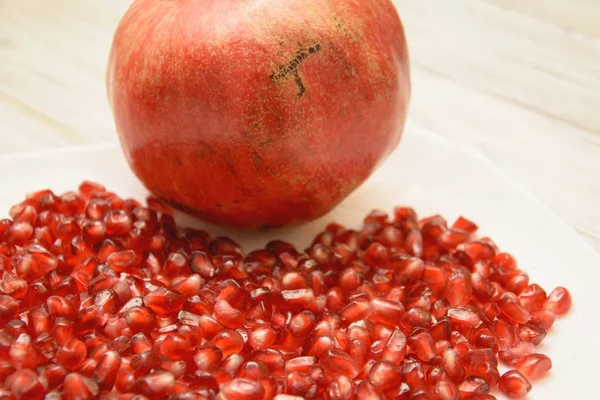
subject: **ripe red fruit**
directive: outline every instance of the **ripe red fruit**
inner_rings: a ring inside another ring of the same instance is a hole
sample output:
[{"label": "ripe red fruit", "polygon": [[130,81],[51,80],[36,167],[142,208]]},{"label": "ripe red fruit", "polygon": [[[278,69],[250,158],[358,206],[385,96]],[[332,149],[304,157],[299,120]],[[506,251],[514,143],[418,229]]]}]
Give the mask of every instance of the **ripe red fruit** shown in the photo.
[{"label": "ripe red fruit", "polygon": [[[245,227],[276,226],[313,219],[327,212],[363,182],[399,142],[405,121],[410,92],[408,58],[403,28],[390,0],[365,0],[348,7],[344,0],[311,0],[298,7],[289,2],[230,3],[225,10],[219,0],[165,2],[154,0],[135,1],[124,16],[114,37],[107,75],[107,88],[122,146],[135,173],[152,192],[175,207],[213,222]],[[25,232],[18,237],[28,238],[29,233]]]}]

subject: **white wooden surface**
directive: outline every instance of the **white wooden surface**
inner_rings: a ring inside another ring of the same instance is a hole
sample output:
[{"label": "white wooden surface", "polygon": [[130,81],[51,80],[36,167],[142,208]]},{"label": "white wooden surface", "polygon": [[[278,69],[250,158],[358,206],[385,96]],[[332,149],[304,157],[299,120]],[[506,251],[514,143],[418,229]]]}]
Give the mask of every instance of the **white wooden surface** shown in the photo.
[{"label": "white wooden surface", "polygon": [[[533,192],[600,251],[600,0],[395,0],[406,27],[412,57],[413,97],[410,117],[414,123],[442,134],[451,140],[475,146]],[[104,90],[104,71],[112,34],[129,0],[0,0],[0,154],[114,140],[112,121]]]}]

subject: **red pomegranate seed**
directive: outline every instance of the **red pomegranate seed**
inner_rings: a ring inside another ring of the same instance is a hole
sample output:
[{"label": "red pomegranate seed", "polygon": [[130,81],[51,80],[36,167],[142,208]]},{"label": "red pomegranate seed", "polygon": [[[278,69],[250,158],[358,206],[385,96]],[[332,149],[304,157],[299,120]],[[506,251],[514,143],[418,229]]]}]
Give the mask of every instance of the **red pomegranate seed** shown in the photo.
[{"label": "red pomegranate seed", "polygon": [[420,360],[424,362],[428,362],[432,360],[436,355],[436,353],[434,341],[431,335],[428,331],[420,331],[412,334],[408,339],[408,344],[415,353],[416,357]]},{"label": "red pomegranate seed", "polygon": [[159,354],[164,357],[170,360],[180,360],[186,357],[188,353],[191,346],[190,340],[185,336],[181,334],[177,333],[168,333],[160,344]]},{"label": "red pomegranate seed", "polygon": [[19,312],[20,306],[18,301],[12,297],[8,295],[0,294],[0,325],[4,325],[15,318],[16,318]]},{"label": "red pomegranate seed", "polygon": [[521,398],[526,396],[532,388],[531,384],[520,372],[515,370],[512,370],[505,373],[500,379],[498,383],[498,386],[501,392],[502,392],[511,398]]},{"label": "red pomegranate seed", "polygon": [[87,350],[86,346],[82,341],[75,339],[71,339],[64,344],[57,350],[56,357],[57,362],[61,365],[70,370],[72,370],[84,361],[87,355]]},{"label": "red pomegranate seed", "polygon": [[268,349],[259,351],[254,354],[254,360],[262,363],[266,365],[272,372],[276,372],[284,368],[285,362],[282,352],[278,350],[274,349]]},{"label": "red pomegranate seed", "polygon": [[374,364],[370,370],[368,377],[370,383],[379,391],[384,391],[398,384],[401,379],[401,370],[398,365],[385,361],[381,361]]},{"label": "red pomegranate seed", "polygon": [[99,360],[96,368],[93,374],[93,379],[97,382],[99,387],[104,390],[111,390],[116,380],[121,363],[121,357],[116,351],[108,351],[102,355]]},{"label": "red pomegranate seed", "polygon": [[64,367],[54,364],[45,365],[40,373],[40,382],[46,382],[47,388],[51,390],[54,389],[63,383],[66,376],[68,372]]},{"label": "red pomegranate seed", "polygon": [[227,400],[263,400],[265,393],[265,388],[258,382],[242,378],[235,378],[223,386],[221,388],[218,399]]},{"label": "red pomegranate seed", "polygon": [[489,393],[490,387],[488,383],[483,378],[475,376],[470,376],[463,381],[459,386],[459,390],[462,398],[469,399],[467,398],[472,398],[477,395]]},{"label": "red pomegranate seed", "polygon": [[531,317],[528,311],[522,307],[519,303],[517,297],[510,293],[504,293],[498,301],[498,306],[501,313],[511,320],[521,324],[525,324],[529,321]]},{"label": "red pomegranate seed", "polygon": [[367,315],[369,308],[369,301],[353,301],[341,309],[338,313],[341,319],[346,322],[350,323],[362,319]]},{"label": "red pomegranate seed", "polygon": [[349,355],[341,351],[335,350],[331,350],[326,353],[324,358],[321,362],[326,370],[333,374],[340,375],[344,375],[352,379],[356,377],[359,372],[359,368]]},{"label": "red pomegranate seed", "polygon": [[287,375],[285,380],[284,391],[285,393],[297,396],[301,396],[303,398],[311,398],[315,395],[317,390],[317,386],[313,379],[308,375],[301,372],[293,371]]},{"label": "red pomegranate seed", "polygon": [[444,369],[450,378],[455,382],[460,382],[464,379],[465,371],[460,359],[459,355],[455,349],[448,349],[442,354],[440,366]]},{"label": "red pomegranate seed", "polygon": [[158,315],[170,314],[179,311],[181,308],[183,301],[181,294],[169,290],[165,288],[157,288],[157,289],[147,294],[144,298],[144,305],[150,308]]},{"label": "red pomegranate seed", "polygon": [[471,273],[471,278],[472,292],[474,297],[478,300],[482,302],[486,302],[490,300],[494,293],[494,288],[492,284],[485,275],[481,274],[477,272]]},{"label": "red pomegranate seed", "polygon": [[78,373],[70,373],[65,377],[63,391],[64,389],[65,399],[71,400],[88,399],[93,399],[97,397],[99,390],[98,385],[93,381]]},{"label": "red pomegranate seed", "polygon": [[481,319],[478,314],[473,311],[469,309],[460,307],[461,308],[449,308],[447,311],[447,316],[452,325],[461,326],[474,328],[478,327],[482,323]]},{"label": "red pomegranate seed", "polygon": [[14,398],[19,399],[43,400],[45,394],[45,390],[39,380],[39,378],[35,372],[29,369],[22,369],[17,371],[6,379],[4,383],[7,389],[10,389]]},{"label": "red pomegranate seed", "polygon": [[356,399],[373,400],[380,400],[383,398],[379,394],[377,390],[372,384],[365,380],[363,380],[358,386],[356,392]]},{"label": "red pomegranate seed", "polygon": [[245,320],[243,313],[237,309],[232,307],[226,300],[218,300],[214,306],[214,311],[215,319],[220,323],[228,328],[233,329],[241,327]]},{"label": "red pomegranate seed", "polygon": [[535,351],[535,347],[533,343],[524,341],[521,341],[510,346],[503,348],[499,350],[498,355],[499,360],[510,366],[516,365],[518,361],[524,357],[534,353]]},{"label": "red pomegranate seed", "polygon": [[241,367],[238,373],[238,377],[257,381],[270,375],[270,371],[266,365],[262,363],[254,361],[246,361]]},{"label": "red pomegranate seed", "polygon": [[239,353],[242,349],[244,345],[244,341],[242,336],[237,331],[231,330],[223,330],[213,337],[210,343],[220,349],[224,357],[226,357],[233,353]]},{"label": "red pomegranate seed", "polygon": [[460,393],[458,388],[452,381],[448,380],[439,380],[435,385],[433,389],[433,395],[435,400],[460,400]]},{"label": "red pomegranate seed", "polygon": [[519,295],[519,301],[522,307],[531,312],[542,309],[543,306],[546,299],[546,294],[544,290],[539,285],[535,284],[531,284],[524,289]]},{"label": "red pomegranate seed", "polygon": [[172,373],[164,371],[159,371],[155,372],[152,372],[143,377],[139,378],[135,381],[135,388],[141,393],[151,398],[160,398],[170,393],[175,385],[175,378]]},{"label": "red pomegranate seed", "polygon": [[535,345],[541,344],[546,335],[546,331],[542,328],[538,326],[531,324],[526,324],[521,326],[517,329],[517,333],[519,337],[522,341],[529,342]]},{"label": "red pomegranate seed", "polygon": [[327,392],[329,399],[334,400],[350,400],[354,399],[354,385],[353,381],[349,378],[345,376],[340,375],[333,380],[329,385]]},{"label": "red pomegranate seed", "polygon": [[118,272],[130,272],[139,262],[137,254],[132,250],[127,250],[125,251],[120,251],[111,253],[106,259],[106,263],[113,269]]},{"label": "red pomegranate seed", "polygon": [[552,363],[549,357],[542,354],[530,354],[524,356],[516,365],[516,370],[517,370],[528,379],[534,380],[538,379],[546,374],[552,367]]},{"label": "red pomegranate seed", "polygon": [[572,299],[570,294],[568,290],[563,287],[557,287],[549,294],[544,304],[544,308],[552,312],[556,315],[562,315],[568,312],[572,305]]},{"label": "red pomegranate seed", "polygon": [[368,319],[375,323],[379,322],[394,326],[398,324],[405,312],[404,307],[401,303],[397,301],[379,298],[375,298],[369,303],[368,310]]},{"label": "red pomegranate seed", "polygon": [[475,223],[461,216],[453,223],[452,228],[455,229],[470,233],[473,233],[477,231],[478,227]]},{"label": "red pomegranate seed", "polygon": [[425,387],[426,383],[424,379],[425,375],[424,374],[423,366],[420,362],[416,361],[408,361],[410,362],[405,362],[401,365],[401,369],[402,379],[412,390],[417,390]]},{"label": "red pomegranate seed", "polygon": [[547,331],[553,326],[555,319],[554,313],[545,309],[540,310],[532,311],[531,316],[530,324],[535,325]]}]

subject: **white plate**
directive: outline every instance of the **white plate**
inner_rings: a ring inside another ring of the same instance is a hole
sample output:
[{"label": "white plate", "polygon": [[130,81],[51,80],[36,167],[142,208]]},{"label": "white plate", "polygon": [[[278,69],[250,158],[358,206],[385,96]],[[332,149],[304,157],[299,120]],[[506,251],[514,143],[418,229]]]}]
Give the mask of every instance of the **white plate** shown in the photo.
[{"label": "white plate", "polygon": [[[423,216],[439,212],[450,220],[460,215],[472,219],[481,226],[480,233],[491,236],[502,249],[515,255],[522,269],[528,272],[532,282],[540,283],[548,292],[558,285],[566,286],[573,295],[574,307],[567,317],[558,320],[539,350],[551,357],[554,365],[550,375],[535,383],[528,399],[566,399],[575,395],[590,399],[595,397],[600,361],[598,299],[600,280],[600,256],[569,227],[537,199],[509,178],[499,169],[474,149],[452,145],[439,135],[410,126],[399,148],[363,186],[326,217],[302,227],[263,234],[249,235],[210,226],[210,233],[229,235],[236,239],[248,250],[264,245],[270,239],[280,237],[304,248],[312,237],[330,221],[343,221],[348,227],[359,227],[363,216],[371,209],[378,208],[389,211],[396,205],[411,205]],[[143,201],[146,192],[130,171],[116,143],[99,146],[70,148],[63,150],[14,155],[0,158],[0,170],[2,174],[0,193],[0,215],[6,215],[9,206],[23,199],[25,193],[48,187],[56,192],[75,189],[82,179],[96,180],[122,196],[132,196]],[[182,218],[183,223],[201,224],[188,218]]]}]

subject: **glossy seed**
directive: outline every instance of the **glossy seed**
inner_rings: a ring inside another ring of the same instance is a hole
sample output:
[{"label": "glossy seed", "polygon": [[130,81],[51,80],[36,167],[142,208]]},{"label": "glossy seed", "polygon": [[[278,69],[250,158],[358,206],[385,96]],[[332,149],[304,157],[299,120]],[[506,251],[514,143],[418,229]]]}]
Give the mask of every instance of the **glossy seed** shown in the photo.
[{"label": "glossy seed", "polygon": [[531,383],[518,371],[512,370],[505,373],[500,379],[498,383],[499,390],[511,398],[520,398],[524,397],[531,391],[532,387]]}]

